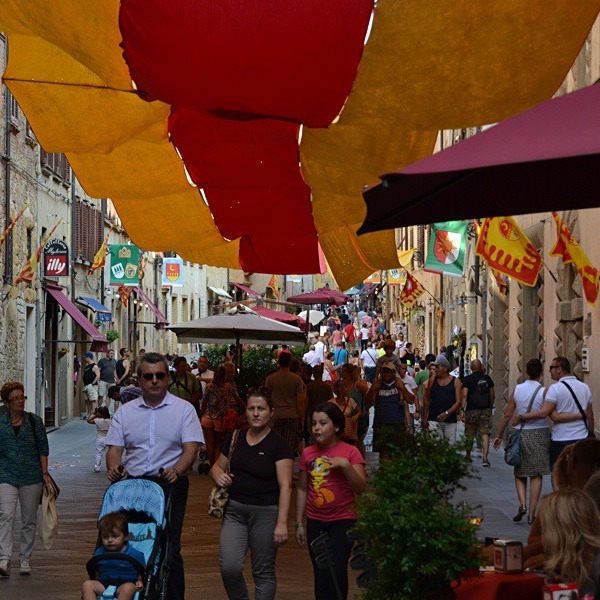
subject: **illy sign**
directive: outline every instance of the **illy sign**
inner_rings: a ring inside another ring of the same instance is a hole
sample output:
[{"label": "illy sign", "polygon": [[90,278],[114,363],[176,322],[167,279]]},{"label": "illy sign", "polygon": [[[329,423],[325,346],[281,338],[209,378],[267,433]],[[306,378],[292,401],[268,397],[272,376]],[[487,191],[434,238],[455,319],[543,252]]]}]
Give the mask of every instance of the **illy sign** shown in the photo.
[{"label": "illy sign", "polygon": [[69,275],[69,252],[67,244],[62,240],[55,239],[49,241],[44,248],[44,275],[51,277],[61,277]]}]

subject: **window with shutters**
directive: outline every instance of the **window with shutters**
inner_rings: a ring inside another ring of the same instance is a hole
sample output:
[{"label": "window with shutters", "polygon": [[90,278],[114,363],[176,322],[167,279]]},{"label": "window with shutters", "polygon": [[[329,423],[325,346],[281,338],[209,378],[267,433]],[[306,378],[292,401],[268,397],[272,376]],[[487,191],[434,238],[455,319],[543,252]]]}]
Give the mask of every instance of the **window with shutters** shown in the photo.
[{"label": "window with shutters", "polygon": [[47,174],[53,174],[58,176],[65,182],[69,183],[71,178],[71,168],[65,155],[58,153],[47,153],[45,150],[41,149],[40,154],[40,160],[43,172]]},{"label": "window with shutters", "polygon": [[74,255],[76,259],[91,263],[103,240],[103,229],[102,214],[93,203],[87,202],[76,196],[75,201],[75,242]]}]

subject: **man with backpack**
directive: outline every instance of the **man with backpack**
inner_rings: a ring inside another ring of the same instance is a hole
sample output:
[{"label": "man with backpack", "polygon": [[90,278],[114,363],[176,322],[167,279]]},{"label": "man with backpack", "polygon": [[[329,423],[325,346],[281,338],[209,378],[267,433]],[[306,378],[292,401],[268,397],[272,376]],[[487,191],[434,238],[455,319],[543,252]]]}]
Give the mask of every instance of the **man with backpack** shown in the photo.
[{"label": "man with backpack", "polygon": [[470,459],[473,442],[478,432],[482,437],[483,455],[482,467],[490,467],[488,456],[490,442],[492,411],[495,400],[494,382],[484,371],[483,363],[477,359],[470,362],[471,374],[463,379],[463,409],[465,413],[465,435],[467,443],[467,458]]}]

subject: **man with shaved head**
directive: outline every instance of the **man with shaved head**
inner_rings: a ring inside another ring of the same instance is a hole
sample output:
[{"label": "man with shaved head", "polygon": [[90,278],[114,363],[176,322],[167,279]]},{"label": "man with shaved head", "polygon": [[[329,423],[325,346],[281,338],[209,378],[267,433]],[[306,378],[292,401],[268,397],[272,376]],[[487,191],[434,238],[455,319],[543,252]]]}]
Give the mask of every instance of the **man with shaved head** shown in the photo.
[{"label": "man with shaved head", "polygon": [[470,362],[471,374],[463,379],[463,409],[465,413],[465,435],[467,443],[467,458],[470,459],[473,442],[478,431],[481,436],[483,444],[483,459],[482,464],[485,468],[490,466],[488,457],[491,428],[492,410],[495,400],[494,382],[484,371],[483,363],[476,359]]}]

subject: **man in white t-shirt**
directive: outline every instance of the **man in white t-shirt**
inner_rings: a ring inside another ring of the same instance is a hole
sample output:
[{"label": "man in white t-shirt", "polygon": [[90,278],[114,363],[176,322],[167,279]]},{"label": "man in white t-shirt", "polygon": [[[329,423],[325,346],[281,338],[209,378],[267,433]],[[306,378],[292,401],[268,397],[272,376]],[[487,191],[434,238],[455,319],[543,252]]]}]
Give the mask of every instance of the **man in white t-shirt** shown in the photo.
[{"label": "man in white t-shirt", "polygon": [[196,377],[200,383],[202,388],[202,395],[204,394],[206,387],[208,383],[212,383],[214,376],[214,372],[209,369],[209,361],[205,356],[201,356],[198,360],[198,368],[191,371],[192,375]]},{"label": "man in white t-shirt", "polygon": [[405,349],[406,345],[406,340],[405,342],[404,334],[401,332],[399,332],[397,338],[395,341],[395,350],[396,354],[400,357],[400,355],[403,349]]},{"label": "man in white t-shirt", "polygon": [[377,369],[377,361],[379,357],[376,350],[372,346],[371,342],[367,340],[367,346],[362,352],[360,358],[360,364],[365,374],[365,378],[370,384],[374,381]]},{"label": "man in white t-shirt", "polygon": [[313,367],[323,363],[318,353],[317,353],[314,345],[311,345],[308,352],[303,355],[303,362]]},{"label": "man in white t-shirt", "polygon": [[552,467],[565,446],[586,438],[594,431],[594,417],[592,407],[592,397],[589,387],[572,375],[570,362],[564,357],[556,357],[551,362],[550,371],[552,379],[558,382],[547,388],[542,406],[538,411],[522,414],[516,417],[514,423],[537,419],[549,416],[553,422],[550,458]]},{"label": "man in white t-shirt", "polygon": [[367,326],[363,324],[360,330],[361,347],[363,351],[367,348],[367,342],[368,342],[371,331]]},{"label": "man in white t-shirt", "polygon": [[413,433],[415,429],[415,419],[420,419],[420,408],[418,395],[416,391],[419,387],[412,376],[408,375],[408,364],[400,363],[398,368],[403,382],[406,387],[414,396],[414,403],[409,405],[409,411],[411,415],[411,424]]},{"label": "man in white t-shirt", "polygon": [[320,360],[320,363],[324,363],[325,355],[325,345],[322,337],[318,337],[318,341],[314,344],[315,350]]}]

